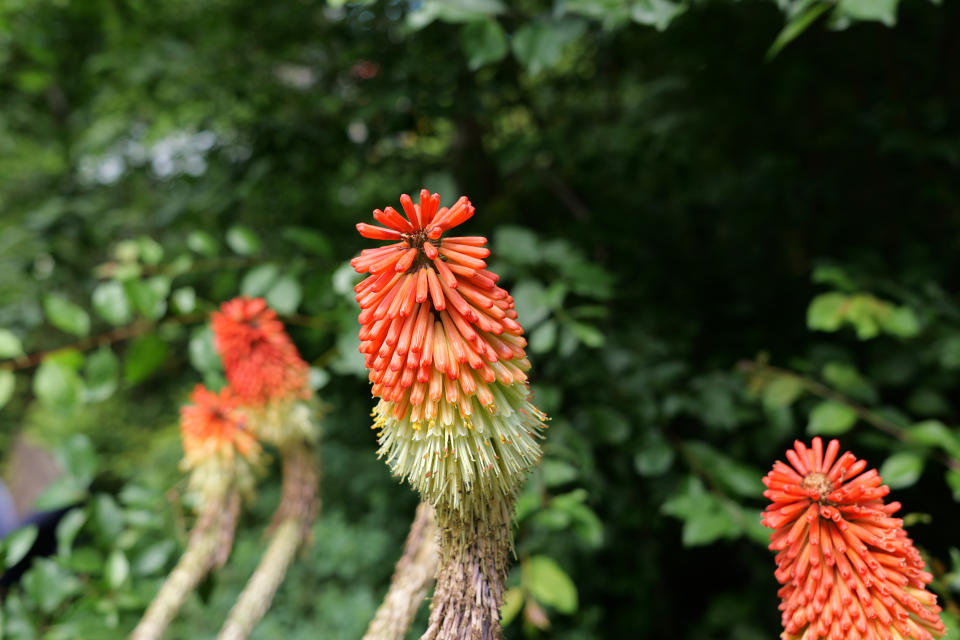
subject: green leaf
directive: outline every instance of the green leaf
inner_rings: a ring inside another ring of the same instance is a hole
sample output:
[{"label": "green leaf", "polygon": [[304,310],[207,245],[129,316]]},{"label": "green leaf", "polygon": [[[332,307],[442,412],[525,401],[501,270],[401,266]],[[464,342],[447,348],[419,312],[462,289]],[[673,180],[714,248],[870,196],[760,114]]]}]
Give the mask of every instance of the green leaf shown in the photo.
[{"label": "green leaf", "polygon": [[91,482],[98,468],[98,457],[95,449],[89,437],[84,434],[74,434],[64,440],[54,452],[60,467],[66,471],[68,475],[85,483]]},{"label": "green leaf", "polygon": [[631,17],[633,21],[643,25],[654,26],[661,31],[665,30],[674,19],[686,11],[687,5],[665,0],[637,0],[632,4]]},{"label": "green leaf", "polygon": [[579,474],[577,468],[570,464],[564,461],[548,458],[543,461],[541,466],[544,482],[549,487],[565,484],[575,480]]},{"label": "green leaf", "polygon": [[117,388],[119,373],[119,362],[116,356],[108,346],[103,346],[87,358],[85,370],[86,390],[85,399],[89,401],[98,402],[106,399],[112,395]]},{"label": "green leaf", "polygon": [[14,371],[6,370],[0,370],[0,408],[6,405],[14,393],[16,381]]},{"label": "green leaf", "polygon": [[190,233],[187,238],[187,246],[193,251],[204,256],[211,257],[215,256],[218,252],[219,247],[217,241],[212,235],[205,231],[197,230]]},{"label": "green leaf", "polygon": [[129,280],[124,283],[124,289],[138,312],[151,319],[158,319],[166,312],[166,297],[169,293],[170,279],[164,276],[156,276],[147,280]]},{"label": "green leaf", "polygon": [[255,232],[247,227],[240,225],[235,225],[226,232],[226,241],[229,247],[237,254],[247,256],[255,254],[261,249],[261,243],[260,239]]},{"label": "green leaf", "polygon": [[556,323],[549,319],[533,330],[530,336],[530,350],[535,353],[544,353],[550,350],[556,344],[557,328]]},{"label": "green leaf", "polygon": [[762,398],[763,405],[769,409],[774,409],[791,406],[804,390],[803,382],[794,376],[781,375],[776,377],[770,381],[763,387]]},{"label": "green leaf", "polygon": [[123,529],[124,521],[124,512],[114,499],[109,494],[96,494],[94,501],[94,520],[97,530],[106,541],[114,541]]},{"label": "green leaf", "polygon": [[731,510],[715,496],[707,492],[699,478],[689,476],[678,493],[669,498],[661,507],[661,511],[684,521],[682,540],[684,546],[697,546],[709,544],[720,538],[735,538],[741,534],[741,528],[734,519]]},{"label": "green leaf", "polygon": [[857,422],[857,416],[855,411],[847,405],[832,401],[824,401],[815,406],[810,414],[807,430],[809,434],[837,435],[847,432]]},{"label": "green leaf", "polygon": [[56,360],[48,357],[39,366],[33,380],[33,390],[40,402],[49,407],[61,410],[68,410],[75,406],[80,399],[83,391],[83,383],[75,370]]},{"label": "green leaf", "polygon": [[38,529],[36,525],[29,525],[16,530],[5,538],[3,542],[6,552],[4,560],[4,566],[8,569],[14,566],[24,558],[33,546],[38,536]]},{"label": "green leaf", "polygon": [[283,239],[296,245],[301,249],[307,252],[323,257],[329,257],[333,255],[333,245],[324,233],[316,229],[306,227],[294,226],[284,228],[281,235]]},{"label": "green leaf", "polygon": [[534,280],[521,280],[513,289],[513,295],[519,321],[526,327],[533,327],[548,316],[550,312],[546,300],[546,291],[542,284]]},{"label": "green leaf", "polygon": [[125,379],[129,384],[134,385],[146,379],[162,366],[166,359],[168,350],[166,343],[157,336],[152,334],[148,334],[135,340],[129,345],[124,358]]},{"label": "green leaf", "polygon": [[537,555],[529,558],[523,565],[523,581],[528,590],[538,601],[553,607],[562,613],[570,614],[576,612],[578,605],[578,598],[576,586],[570,578],[553,559],[542,555]]},{"label": "green leaf", "polygon": [[838,330],[842,325],[844,318],[843,310],[848,303],[848,297],[842,293],[832,292],[818,295],[812,301],[808,308],[807,315],[807,325],[809,329],[831,332]]},{"label": "green leaf", "polygon": [[162,540],[152,545],[143,551],[135,561],[133,570],[136,575],[141,576],[147,576],[155,574],[161,571],[166,565],[168,561],[176,549],[176,545],[173,540]]},{"label": "green leaf", "polygon": [[124,553],[118,549],[114,549],[108,557],[106,567],[106,577],[108,585],[113,589],[119,588],[126,580],[130,572],[130,568],[129,563]]},{"label": "green leaf", "polygon": [[56,610],[65,600],[79,592],[82,586],[76,577],[59,566],[55,561],[45,558],[36,558],[33,563],[31,570],[23,577],[22,582],[29,599],[36,604],[43,613],[49,614]]},{"label": "green leaf", "polygon": [[298,281],[292,276],[288,275],[284,275],[277,280],[270,288],[265,297],[268,304],[279,313],[284,314],[290,314],[296,311],[300,303],[302,296],[302,289]]},{"label": "green leaf", "polygon": [[951,489],[953,498],[955,501],[960,502],[960,472],[954,469],[948,469],[946,473],[945,479],[947,486]]},{"label": "green leaf", "polygon": [[163,257],[164,251],[162,246],[151,237],[143,235],[136,239],[140,258],[145,264],[151,265],[155,265],[159,264]]},{"label": "green leaf", "polygon": [[123,325],[129,323],[132,317],[132,309],[122,283],[115,281],[109,281],[99,284],[94,290],[92,296],[92,305],[95,312],[104,320],[113,325]]},{"label": "green leaf", "polygon": [[900,306],[893,309],[887,313],[880,316],[880,322],[881,326],[886,333],[903,338],[908,338],[916,336],[920,330],[920,322],[912,308]]},{"label": "green leaf", "polygon": [[24,354],[21,342],[17,336],[10,330],[0,328],[0,359],[15,358]]},{"label": "green leaf", "polygon": [[937,420],[928,420],[914,424],[906,429],[906,436],[910,441],[923,446],[940,448],[952,457],[960,459],[960,436],[941,422]]},{"label": "green leaf", "polygon": [[634,468],[640,475],[648,477],[661,475],[671,468],[675,455],[674,450],[660,432],[655,429],[648,429],[644,434],[638,450],[634,457]]},{"label": "green leaf", "polygon": [[222,362],[215,346],[213,333],[209,324],[193,330],[188,346],[189,359],[192,366],[198,371],[202,373],[209,371],[222,371]]},{"label": "green leaf", "polygon": [[823,378],[836,389],[857,399],[870,403],[877,401],[877,393],[875,388],[857,371],[856,367],[846,363],[838,362],[830,362],[823,367]]},{"label": "green leaf", "polygon": [[525,23],[513,36],[512,45],[515,58],[533,75],[553,67],[559,62],[564,51],[568,45],[581,37],[586,30],[586,23],[578,19],[567,18],[559,20],[544,20]]},{"label": "green leaf", "polygon": [[408,15],[408,24],[413,30],[421,29],[437,19],[445,22],[454,23],[470,22],[485,17],[502,13],[505,9],[503,3],[498,0],[424,0],[420,8]]},{"label": "green leaf", "polygon": [[899,0],[839,0],[837,7],[838,13],[851,19],[869,21],[878,21],[889,27],[896,25],[896,16]]},{"label": "green leaf", "polygon": [[879,472],[885,483],[894,489],[910,487],[918,481],[923,471],[925,460],[923,456],[912,452],[900,452],[889,457],[880,468]]},{"label": "green leaf", "polygon": [[85,310],[60,294],[49,294],[44,297],[43,304],[44,311],[51,324],[65,332],[81,337],[87,335],[90,329],[90,318]]},{"label": "green leaf", "polygon": [[61,520],[57,526],[56,532],[57,546],[57,553],[58,557],[65,559],[69,558],[72,552],[72,546],[75,539],[80,530],[87,519],[86,513],[80,508],[76,508],[70,510]]},{"label": "green leaf", "polygon": [[705,470],[717,484],[721,485],[725,491],[745,497],[759,498],[764,490],[761,480],[763,474],[759,470],[738,461],[704,442],[696,441],[688,441],[683,443],[683,450],[699,462],[699,466]]},{"label": "green leaf", "polygon": [[605,338],[604,334],[598,329],[592,325],[580,322],[570,322],[566,323],[569,328],[586,347],[593,348],[598,348],[604,345]]},{"label": "green leaf", "polygon": [[539,261],[538,238],[532,231],[522,227],[506,225],[494,231],[494,240],[493,244],[496,249],[496,254],[508,256],[511,261],[518,263],[533,264]]},{"label": "green leaf", "polygon": [[485,65],[502,60],[508,52],[508,43],[506,35],[497,21],[493,19],[472,21],[463,27],[461,33],[461,44],[467,56],[469,69],[475,70]]},{"label": "green leaf", "polygon": [[279,275],[279,269],[277,265],[268,263],[255,267],[247,272],[242,279],[240,289],[242,294],[251,297],[260,297],[264,296],[277,279]]},{"label": "green leaf", "polygon": [[196,293],[193,287],[180,287],[173,291],[171,298],[174,309],[179,313],[191,313],[196,307],[196,302],[197,298]]},{"label": "green leaf", "polygon": [[813,4],[803,12],[789,21],[783,28],[772,43],[766,54],[768,60],[776,56],[784,47],[795,39],[805,31],[819,17],[831,8],[831,4],[827,2],[821,2]]},{"label": "green leaf", "polygon": [[504,592],[503,601],[501,608],[501,622],[503,626],[508,625],[518,615],[522,608],[525,600],[525,593],[521,587],[511,587]]}]

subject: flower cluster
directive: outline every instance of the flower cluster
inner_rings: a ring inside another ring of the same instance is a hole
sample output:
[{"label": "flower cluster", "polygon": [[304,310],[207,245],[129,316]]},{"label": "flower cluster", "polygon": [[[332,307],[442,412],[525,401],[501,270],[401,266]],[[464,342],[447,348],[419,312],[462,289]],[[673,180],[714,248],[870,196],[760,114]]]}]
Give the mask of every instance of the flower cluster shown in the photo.
[{"label": "flower cluster", "polygon": [[224,303],[211,317],[216,346],[222,358],[227,379],[236,394],[245,405],[252,406],[262,405],[277,399],[304,398],[308,396],[308,366],[300,357],[274,310],[270,309],[262,298],[238,297]]},{"label": "flower cluster", "polygon": [[274,310],[269,308],[262,298],[237,297],[222,304],[220,310],[212,314],[212,326],[215,344],[221,355],[227,380],[244,407],[248,409],[252,426],[259,438],[280,446],[297,441],[312,441],[317,435],[310,411],[302,401],[310,397],[311,393],[308,385],[308,365],[301,357]]},{"label": "flower cluster", "polygon": [[786,454],[789,465],[778,460],[763,481],[767,488],[764,495],[772,501],[764,513],[763,524],[772,529],[770,549],[778,552],[776,578],[783,585],[780,591],[784,640],[889,640],[929,640],[945,633],[935,596],[925,589],[933,577],[924,570],[924,561],[903,528],[902,520],[891,516],[901,508],[897,501],[886,505],[883,499],[889,492],[876,470],[865,471],[867,463],[848,452],[838,457],[839,443],[833,439],[824,450],[821,438],[815,438],[809,448],[799,441]]},{"label": "flower cluster", "polygon": [[191,489],[205,495],[220,495],[234,487],[244,492],[251,491],[253,484],[253,470],[257,465],[261,449],[257,439],[249,427],[248,417],[242,408],[239,398],[227,386],[218,393],[209,390],[202,385],[197,385],[191,393],[190,404],[181,407],[181,437],[185,455],[182,467],[191,471],[190,482]]},{"label": "flower cluster", "polygon": [[[478,236],[444,236],[445,232],[469,219],[476,211],[468,199],[462,196],[452,207],[440,207],[440,196],[422,189],[418,205],[406,193],[399,199],[406,218],[391,206],[373,211],[374,218],[385,226],[357,224],[361,236],[393,243],[364,251],[350,262],[357,272],[370,274],[354,288],[360,307],[360,340],[374,395],[382,398],[374,412],[374,427],[380,430],[381,452],[395,472],[407,478],[418,489],[436,498],[442,493],[456,502],[468,491],[512,493],[524,471],[539,459],[541,453],[535,439],[545,417],[528,401],[526,344],[511,295],[497,285],[499,277],[487,269],[486,239]],[[496,485],[478,480],[491,476],[501,481]]]}]

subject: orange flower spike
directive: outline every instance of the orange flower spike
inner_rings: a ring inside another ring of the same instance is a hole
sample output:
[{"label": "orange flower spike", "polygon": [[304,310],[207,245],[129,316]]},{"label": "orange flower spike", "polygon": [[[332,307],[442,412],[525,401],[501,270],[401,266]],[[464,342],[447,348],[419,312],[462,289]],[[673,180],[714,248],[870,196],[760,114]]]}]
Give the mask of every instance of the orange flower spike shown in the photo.
[{"label": "orange flower spike", "polygon": [[[364,353],[374,394],[381,398],[374,413],[381,449],[395,473],[407,478],[430,502],[445,501],[457,508],[473,508],[484,495],[512,496],[524,479],[524,472],[541,457],[536,439],[546,417],[530,403],[524,370],[529,367],[511,296],[495,284],[499,278],[487,270],[486,239],[479,236],[443,237],[445,232],[470,218],[476,211],[468,199],[462,196],[451,208],[440,207],[440,195],[421,190],[417,204],[407,195],[400,196],[401,214],[390,207],[374,210],[374,217],[385,228],[357,227],[365,237],[395,241],[380,249],[365,250],[350,263],[357,272],[372,274],[354,288],[360,307],[360,351]],[[495,453],[486,449],[489,440],[501,443]],[[473,487],[472,492],[463,492],[462,487]],[[437,458],[440,449],[449,452]]]},{"label": "orange flower spike", "polygon": [[232,462],[237,455],[248,460],[254,459],[261,449],[257,440],[247,427],[246,418],[241,409],[241,401],[227,386],[218,393],[213,392],[198,384],[190,394],[190,403],[180,409],[181,421],[180,428],[187,466],[192,467],[201,461],[217,455],[222,461]]},{"label": "orange flower spike", "polygon": [[865,471],[867,463],[848,452],[838,458],[839,442],[833,439],[824,450],[821,438],[815,438],[809,448],[799,441],[785,454],[790,465],[777,461],[763,481],[767,488],[764,495],[772,501],[763,514],[763,524],[772,529],[770,549],[778,552],[776,578],[781,584],[782,640],[851,640],[855,638],[911,638],[915,640],[930,640],[945,634],[935,596],[925,589],[933,577],[924,570],[924,563],[898,518],[889,517],[899,509],[899,503],[882,503],[889,490],[875,470]]},{"label": "orange flower spike", "polygon": [[224,303],[211,317],[215,343],[224,363],[225,374],[235,393],[244,404],[253,406],[262,405],[272,400],[303,398],[308,396],[308,366],[301,358],[274,311],[260,298],[238,297]]}]

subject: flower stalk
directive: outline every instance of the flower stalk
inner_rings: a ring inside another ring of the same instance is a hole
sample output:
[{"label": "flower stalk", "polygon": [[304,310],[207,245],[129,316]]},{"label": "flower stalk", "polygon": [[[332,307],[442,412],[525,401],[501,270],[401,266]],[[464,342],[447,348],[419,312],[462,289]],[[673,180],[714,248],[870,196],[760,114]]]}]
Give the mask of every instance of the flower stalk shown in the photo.
[{"label": "flower stalk", "polygon": [[188,488],[198,497],[197,520],[190,533],[186,550],[159,590],[131,635],[132,640],[155,640],[160,639],[189,596],[208,572],[225,564],[231,549],[242,497],[252,491],[253,474],[260,448],[255,438],[247,431],[245,414],[240,410],[238,400],[229,388],[214,394],[198,384],[191,396],[192,404],[181,408],[181,432],[185,455],[182,466],[191,471]]},{"label": "flower stalk", "polygon": [[433,506],[422,501],[418,506],[405,543],[403,555],[397,563],[388,591],[363,637],[363,640],[402,640],[406,635],[434,579],[438,564],[437,530]]},{"label": "flower stalk", "polygon": [[251,418],[252,428],[262,440],[280,449],[283,468],[282,496],[268,529],[270,540],[258,566],[232,608],[218,636],[219,640],[239,640],[248,637],[268,610],[298,550],[309,540],[311,527],[319,507],[318,491],[319,477],[315,450],[319,436],[308,401],[312,395],[307,383],[308,369],[273,310],[263,300],[241,297],[225,302],[212,318],[215,343],[224,361],[225,375]]},{"label": "flower stalk", "polygon": [[283,453],[283,495],[271,526],[272,531],[269,544],[258,566],[232,608],[218,635],[218,640],[241,640],[248,637],[270,607],[274,596],[279,588],[296,553],[309,536],[310,528],[319,505],[317,497],[318,481],[314,455],[307,446],[292,447]]},{"label": "flower stalk", "polygon": [[526,371],[531,367],[524,351],[526,344],[511,295],[497,284],[499,277],[486,269],[486,239],[478,236],[443,236],[448,231],[472,217],[475,207],[463,196],[450,207],[440,207],[440,196],[422,189],[418,205],[406,193],[399,198],[406,218],[390,206],[372,214],[385,227],[361,223],[356,226],[362,236],[393,243],[364,251],[350,262],[357,272],[371,274],[354,288],[360,308],[360,341],[374,395],[381,398],[372,415],[380,446],[378,456],[385,458],[394,475],[408,481],[435,510],[440,534],[440,563],[426,639],[497,638],[501,636],[499,611],[511,542],[513,503],[529,469],[541,459],[539,440],[546,418],[530,401]]}]

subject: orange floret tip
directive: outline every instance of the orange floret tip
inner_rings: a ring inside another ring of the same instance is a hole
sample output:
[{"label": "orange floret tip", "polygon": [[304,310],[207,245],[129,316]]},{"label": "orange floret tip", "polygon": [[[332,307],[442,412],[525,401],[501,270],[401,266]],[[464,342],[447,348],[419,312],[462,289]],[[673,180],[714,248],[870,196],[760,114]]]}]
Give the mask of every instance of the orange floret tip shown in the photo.
[{"label": "orange floret tip", "polygon": [[786,452],[787,464],[778,460],[763,481],[767,488],[764,495],[772,501],[763,514],[763,525],[772,528],[770,550],[777,551],[775,576],[781,585],[782,640],[879,640],[896,639],[931,640],[946,633],[934,595],[925,588],[933,578],[924,568],[924,561],[904,529],[902,520],[892,516],[901,508],[898,502],[884,503],[889,490],[876,471],[847,451],[841,455],[838,440],[832,440],[825,449],[820,438],[814,438],[810,447],[798,441]]},{"label": "orange floret tip", "polygon": [[260,447],[255,437],[247,427],[246,418],[241,408],[241,401],[228,386],[216,393],[198,384],[190,394],[190,404],[181,407],[181,435],[187,462],[191,466],[197,461],[217,456],[226,461],[232,461],[236,455],[251,460],[259,453]]},{"label": "orange floret tip", "polygon": [[504,384],[524,383],[529,365],[524,352],[525,342],[511,295],[496,284],[500,277],[487,270],[486,258],[490,255],[486,238],[478,236],[447,236],[443,235],[473,216],[475,209],[466,197],[461,197],[450,207],[440,207],[440,195],[421,190],[417,204],[406,193],[399,198],[403,213],[390,206],[372,213],[379,226],[360,222],[356,229],[366,238],[391,242],[383,246],[364,250],[350,262],[356,272],[370,275],[354,287],[360,308],[360,346],[375,394],[390,402],[397,420],[413,410],[416,420],[434,418],[441,393],[450,404],[466,406],[475,395],[491,410],[494,400],[487,386],[495,381]]},{"label": "orange floret tip", "polygon": [[262,298],[237,297],[222,304],[219,311],[211,315],[215,344],[222,357],[226,378],[242,402],[250,406],[262,405],[272,400],[309,397],[308,380],[308,365],[303,361],[273,309],[269,308]]}]

